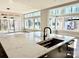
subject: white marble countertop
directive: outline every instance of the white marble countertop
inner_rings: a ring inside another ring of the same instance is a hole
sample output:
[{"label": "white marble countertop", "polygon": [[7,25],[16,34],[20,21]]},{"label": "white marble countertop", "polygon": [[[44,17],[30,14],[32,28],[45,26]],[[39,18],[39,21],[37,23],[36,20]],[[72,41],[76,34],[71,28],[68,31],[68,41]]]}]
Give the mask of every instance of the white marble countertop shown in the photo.
[{"label": "white marble countertop", "polygon": [[1,43],[9,58],[36,58],[45,54],[49,52],[54,49],[55,49],[60,46],[66,43],[67,42],[71,41],[70,40],[74,39],[74,37],[66,36],[58,35],[52,34],[48,37],[51,38],[53,37],[56,38],[63,40],[64,40],[64,41],[48,49],[44,47],[37,44],[32,40],[36,39],[31,37],[32,35],[31,33],[30,36],[27,32],[26,34],[24,33],[18,33],[20,34],[10,35],[5,36],[7,37],[1,38],[1,40],[2,38]]}]

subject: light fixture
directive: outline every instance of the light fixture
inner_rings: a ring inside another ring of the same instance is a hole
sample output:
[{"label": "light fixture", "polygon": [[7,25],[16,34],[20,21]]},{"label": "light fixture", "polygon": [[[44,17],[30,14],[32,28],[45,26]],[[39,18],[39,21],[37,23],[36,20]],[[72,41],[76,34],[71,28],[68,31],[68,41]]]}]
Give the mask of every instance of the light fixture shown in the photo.
[{"label": "light fixture", "polygon": [[3,18],[7,18],[5,15]]},{"label": "light fixture", "polygon": [[11,17],[11,19],[14,19],[14,17]]},{"label": "light fixture", "polygon": [[5,8],[8,10],[10,10],[10,8]]}]

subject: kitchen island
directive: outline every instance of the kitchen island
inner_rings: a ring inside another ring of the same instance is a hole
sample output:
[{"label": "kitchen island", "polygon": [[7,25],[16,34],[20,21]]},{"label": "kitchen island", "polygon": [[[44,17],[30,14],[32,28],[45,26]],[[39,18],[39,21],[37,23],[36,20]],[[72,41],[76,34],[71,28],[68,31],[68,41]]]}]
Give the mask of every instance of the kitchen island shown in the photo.
[{"label": "kitchen island", "polygon": [[[50,52],[50,51],[54,50],[60,46],[61,46],[66,43],[74,39],[74,37],[70,37],[70,36],[56,35],[56,34],[50,34],[48,38],[51,39],[51,38],[57,38],[57,39],[65,40],[62,42],[56,45],[51,47],[51,48],[46,48],[42,46],[37,44],[37,42],[34,39],[38,40],[38,38],[34,37],[34,35],[30,33],[19,33],[19,34],[11,34],[11,35],[8,35],[6,37],[1,38],[1,43],[8,57],[8,58],[37,58]],[[33,37],[32,36],[33,36]],[[33,37],[34,37],[34,38]],[[41,41],[41,40],[40,41]]]}]

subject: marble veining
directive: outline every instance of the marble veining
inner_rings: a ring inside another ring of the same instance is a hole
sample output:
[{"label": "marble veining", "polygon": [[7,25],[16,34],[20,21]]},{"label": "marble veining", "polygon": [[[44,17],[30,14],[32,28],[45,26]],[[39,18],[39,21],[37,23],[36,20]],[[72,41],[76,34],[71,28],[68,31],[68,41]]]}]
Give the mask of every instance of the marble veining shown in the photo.
[{"label": "marble veining", "polygon": [[[6,53],[8,55],[9,58],[35,58],[43,55],[51,51],[52,50],[56,49],[58,47],[66,43],[69,41],[75,38],[74,37],[70,37],[70,36],[64,36],[64,37],[61,35],[59,37],[56,35],[52,37],[52,35],[54,35],[54,34],[52,34],[49,36],[50,39],[51,37],[53,38],[54,37],[54,38],[60,38],[61,40],[64,40],[64,41],[48,49],[46,48],[37,44],[37,42],[42,41],[41,37],[42,38],[42,36],[39,35],[36,37],[36,35],[34,34],[34,32],[30,32],[30,33],[18,33],[18,34],[12,34],[10,35],[10,34],[5,37],[1,38],[1,43],[6,52]],[[60,37],[61,36],[61,37]],[[40,38],[39,38],[40,37]]]}]

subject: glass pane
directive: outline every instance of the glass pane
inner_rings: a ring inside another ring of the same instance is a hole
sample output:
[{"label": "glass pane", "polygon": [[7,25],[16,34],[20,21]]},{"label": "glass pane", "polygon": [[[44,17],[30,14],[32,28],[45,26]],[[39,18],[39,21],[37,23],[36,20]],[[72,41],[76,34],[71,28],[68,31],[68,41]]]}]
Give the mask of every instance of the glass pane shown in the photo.
[{"label": "glass pane", "polygon": [[79,13],[79,5],[77,6],[76,7],[76,12]]},{"label": "glass pane", "polygon": [[11,32],[14,32],[15,30],[15,26],[14,19],[9,19],[9,24],[8,28],[9,30],[7,31]]},{"label": "glass pane", "polygon": [[28,19],[26,19],[25,22],[25,29],[29,28],[28,25]]},{"label": "glass pane", "polygon": [[2,33],[5,32],[3,33],[8,32],[8,22],[6,18],[2,18],[1,20],[0,18],[0,33]]},{"label": "glass pane", "polygon": [[34,23],[35,29],[39,30],[40,28],[40,18],[35,18],[35,22]]},{"label": "glass pane", "polygon": [[8,32],[8,23],[7,19],[2,19],[1,22],[1,31],[4,32]]},{"label": "glass pane", "polygon": [[29,14],[28,12],[27,17],[31,17],[32,16],[30,12]]},{"label": "glass pane", "polygon": [[75,21],[65,21],[65,29],[68,30],[74,30],[75,28]]},{"label": "glass pane", "polygon": [[77,7],[76,6],[72,6],[72,13],[76,13],[77,11]]},{"label": "glass pane", "polygon": [[33,12],[32,14],[32,18],[34,16],[40,16],[40,12]]},{"label": "glass pane", "polygon": [[61,8],[55,8],[57,9],[53,9],[49,10],[49,15],[53,15],[56,16],[61,15]]},{"label": "glass pane", "polygon": [[54,26],[56,26],[55,17],[51,17],[50,19],[49,17],[49,24],[48,24],[51,29],[52,27],[53,31],[56,27]]},{"label": "glass pane", "polygon": [[33,29],[34,25],[33,19],[28,19],[28,27],[31,29]]},{"label": "glass pane", "polygon": [[56,15],[61,15],[61,9],[56,9]]},{"label": "glass pane", "polygon": [[70,5],[69,7],[65,7],[64,10],[64,14],[68,14],[72,13],[72,7]]},{"label": "glass pane", "polygon": [[72,13],[79,13],[79,5],[75,5],[77,4],[73,5],[72,6]]},{"label": "glass pane", "polygon": [[62,18],[64,17],[56,17],[56,30],[62,30],[63,22]]},{"label": "glass pane", "polygon": [[51,20],[52,22],[52,18],[49,18],[48,22],[48,26],[51,27],[51,22],[52,24]]},{"label": "glass pane", "polygon": [[56,15],[56,9],[53,9],[53,15]]}]

